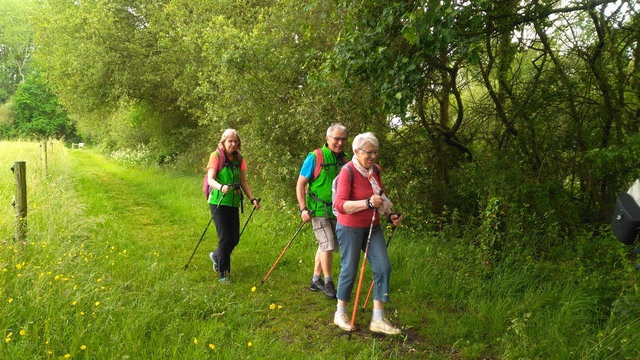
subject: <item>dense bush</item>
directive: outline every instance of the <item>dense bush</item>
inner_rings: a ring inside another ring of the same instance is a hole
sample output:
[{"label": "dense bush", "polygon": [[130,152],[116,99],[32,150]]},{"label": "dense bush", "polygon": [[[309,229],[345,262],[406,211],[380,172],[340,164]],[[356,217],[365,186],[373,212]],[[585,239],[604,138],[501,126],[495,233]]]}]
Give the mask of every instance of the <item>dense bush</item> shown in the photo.
[{"label": "dense bush", "polygon": [[16,92],[13,96],[13,120],[5,135],[11,135],[24,138],[37,139],[57,138],[77,142],[77,137],[74,124],[72,123],[63,107],[59,104],[56,96],[50,90],[43,76],[38,73],[33,73],[28,77],[24,83],[20,84]]}]

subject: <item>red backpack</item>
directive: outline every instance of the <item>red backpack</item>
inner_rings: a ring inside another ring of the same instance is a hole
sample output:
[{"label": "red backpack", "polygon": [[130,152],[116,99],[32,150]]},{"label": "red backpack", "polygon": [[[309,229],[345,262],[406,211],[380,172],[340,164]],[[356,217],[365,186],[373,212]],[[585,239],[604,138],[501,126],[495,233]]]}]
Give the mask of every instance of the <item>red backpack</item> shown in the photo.
[{"label": "red backpack", "polygon": [[[225,164],[226,160],[226,155],[223,149],[217,149],[216,152],[219,159],[217,169],[217,174],[219,174],[222,170]],[[208,179],[208,173],[204,175],[203,187],[203,191],[206,199],[208,200],[211,192],[213,188],[209,186]],[[235,155],[240,165],[242,162],[242,157],[240,153],[236,150]]]}]

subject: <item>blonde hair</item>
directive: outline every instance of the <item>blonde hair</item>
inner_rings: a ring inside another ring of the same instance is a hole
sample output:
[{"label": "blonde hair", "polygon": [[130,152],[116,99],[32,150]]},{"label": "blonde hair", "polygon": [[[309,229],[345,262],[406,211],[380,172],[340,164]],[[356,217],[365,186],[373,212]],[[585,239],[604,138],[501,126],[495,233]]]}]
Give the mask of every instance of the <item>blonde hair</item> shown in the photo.
[{"label": "blonde hair", "polygon": [[241,140],[239,135],[237,131],[234,129],[229,128],[224,131],[218,144],[218,149],[226,150],[224,143],[225,141],[231,137],[236,137],[238,140],[237,150],[241,150]]}]

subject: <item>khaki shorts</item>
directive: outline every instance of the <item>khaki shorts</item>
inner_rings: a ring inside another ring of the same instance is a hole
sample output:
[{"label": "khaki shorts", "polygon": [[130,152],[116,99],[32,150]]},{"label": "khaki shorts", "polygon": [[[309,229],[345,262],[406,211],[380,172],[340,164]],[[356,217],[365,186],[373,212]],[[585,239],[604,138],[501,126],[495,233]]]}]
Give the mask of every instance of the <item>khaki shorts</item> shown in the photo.
[{"label": "khaki shorts", "polygon": [[312,217],[312,224],[314,233],[318,241],[318,247],[319,251],[324,252],[328,251],[339,252],[339,245],[337,240],[336,231],[336,219],[326,219],[323,217]]}]

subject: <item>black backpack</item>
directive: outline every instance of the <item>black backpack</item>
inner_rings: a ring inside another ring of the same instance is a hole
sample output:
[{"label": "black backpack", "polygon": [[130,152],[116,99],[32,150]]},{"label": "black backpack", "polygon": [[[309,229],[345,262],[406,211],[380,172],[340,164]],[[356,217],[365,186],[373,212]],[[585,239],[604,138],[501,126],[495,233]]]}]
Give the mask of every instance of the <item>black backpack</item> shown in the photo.
[{"label": "black backpack", "polygon": [[616,200],[616,205],[611,222],[612,231],[621,242],[627,245],[632,245],[640,232],[640,179],[637,179],[629,189],[627,192],[618,193]]}]

